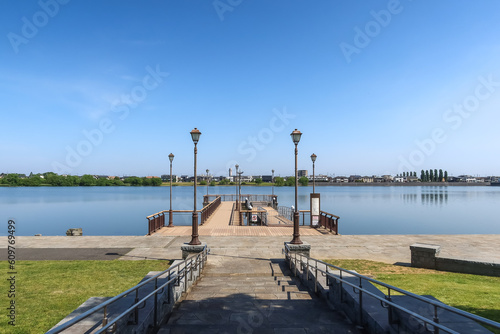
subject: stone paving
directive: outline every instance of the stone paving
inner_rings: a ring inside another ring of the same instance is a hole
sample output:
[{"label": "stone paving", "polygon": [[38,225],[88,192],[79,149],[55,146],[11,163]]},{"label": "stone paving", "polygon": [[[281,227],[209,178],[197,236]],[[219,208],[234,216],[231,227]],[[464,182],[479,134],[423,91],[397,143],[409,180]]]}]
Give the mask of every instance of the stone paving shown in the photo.
[{"label": "stone paving", "polygon": [[[301,236],[302,240],[308,242],[312,245],[311,256],[320,259],[334,258],[343,259],[362,259],[393,263],[410,263],[410,245],[418,242],[423,243],[441,245],[441,251],[440,256],[451,258],[474,260],[485,262],[500,263],[500,235],[322,235],[320,236]],[[181,258],[180,246],[190,241],[190,236],[156,236],[42,236],[38,237],[30,236],[17,236],[16,249],[23,249],[17,259],[22,260],[23,254],[34,260],[45,260],[50,252],[52,259],[58,259],[50,249],[71,249],[60,253],[67,259],[72,259],[71,254],[80,259],[79,254],[90,248],[107,253],[113,253],[111,249],[131,249],[119,258],[125,260],[150,259],[177,259]],[[200,237],[201,241],[206,242],[213,252],[223,255],[242,256],[253,256],[261,251],[265,254],[265,258],[282,258],[281,252],[284,241],[291,241],[291,235],[267,237],[239,236],[226,237],[218,236],[206,236]],[[7,246],[7,238],[0,238],[0,248],[5,250]],[[8,252],[0,250],[0,259],[5,260]]]},{"label": "stone paving", "polygon": [[324,301],[311,294],[292,277],[282,258],[274,259],[266,258],[266,252],[262,250],[238,256],[225,255],[212,250],[202,277],[177,307],[158,332],[160,334],[193,333],[271,333],[275,334],[286,333],[359,333],[357,329],[341,314],[330,309]]}]

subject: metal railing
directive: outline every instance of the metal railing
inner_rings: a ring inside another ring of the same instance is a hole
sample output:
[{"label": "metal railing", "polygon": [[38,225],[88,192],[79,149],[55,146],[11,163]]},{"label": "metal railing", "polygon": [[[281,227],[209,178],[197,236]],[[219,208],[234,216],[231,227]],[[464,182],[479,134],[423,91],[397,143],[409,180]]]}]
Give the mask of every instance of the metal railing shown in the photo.
[{"label": "metal railing", "polygon": [[319,224],[319,226],[323,226],[325,229],[329,229],[332,233],[338,234],[338,221],[340,217],[329,213],[324,211],[320,211]]},{"label": "metal railing", "polygon": [[[148,221],[148,236],[154,233],[160,229],[165,226],[165,221],[168,216],[169,210],[164,210],[145,217]],[[201,217],[201,224],[205,223],[208,218],[213,214],[220,204],[221,200],[219,195],[215,195],[215,199],[210,203],[200,210],[197,210]],[[177,215],[182,214],[191,214],[194,210],[172,210],[172,213]]]},{"label": "metal railing", "polygon": [[216,210],[220,205],[221,203],[221,198],[219,195],[218,197],[207,205],[201,210],[201,225],[203,225],[208,219]]},{"label": "metal railing", "polygon": [[[427,330],[436,334],[441,330],[447,333],[460,333],[443,325],[439,324],[439,310],[445,310],[472,320],[495,328],[500,330],[500,323],[490,320],[430,299],[421,296],[349,270],[312,258],[300,253],[290,251],[289,245],[285,244],[285,259],[289,262],[289,266],[296,277],[298,268],[306,269],[306,280],[309,280],[309,271],[314,272],[314,289],[317,293],[318,285],[318,273],[326,277],[327,286],[330,280],[335,281],[352,287],[354,292],[359,296],[358,304],[359,310],[359,325],[363,326],[363,295],[365,294],[380,301],[381,305],[388,310],[388,319],[389,323],[393,324],[393,313],[391,308],[397,309],[423,322]],[[423,302],[433,308],[433,320],[414,312],[392,301],[391,297],[391,293],[396,292]],[[388,290],[384,297],[379,296],[363,288],[363,282],[370,282]],[[359,283],[355,284],[343,278],[345,274],[359,278]],[[333,274],[333,270],[339,271],[339,275]],[[326,268],[323,271],[322,267]]]},{"label": "metal railing", "polygon": [[278,206],[277,209],[279,215],[293,222],[293,216],[294,212],[291,207],[283,206]]},{"label": "metal railing", "polygon": [[257,194],[243,194],[239,195],[235,194],[210,194],[208,195],[204,195],[204,197],[208,197],[210,201],[213,198],[214,199],[219,196],[220,196],[222,201],[234,201],[238,200],[239,201],[243,200],[244,201],[247,197],[250,202],[261,202],[272,203],[272,201],[273,197],[277,199],[277,195]]},{"label": "metal railing", "polygon": [[[69,328],[90,316],[97,313],[102,313],[102,327],[96,333],[115,333],[117,329],[117,321],[133,315],[134,320],[132,322],[135,326],[138,322],[140,309],[143,309],[148,301],[152,299],[153,303],[153,327],[159,326],[160,316],[165,316],[158,313],[158,296],[162,294],[166,293],[166,304],[171,303],[173,298],[171,289],[173,285],[178,286],[183,282],[183,291],[186,292],[188,281],[196,280],[200,275],[205,266],[209,251],[206,245],[201,252],[188,258],[180,263],[165,270],[155,275],[133,287],[106,301],[96,306],[76,317],[47,332],[46,334],[55,334]],[[110,305],[121,300],[130,295],[135,295],[134,303],[124,311],[111,319],[109,319],[108,309]],[[154,290],[139,300],[139,290],[150,283],[154,283]],[[158,281],[159,277],[167,275],[167,281],[159,286]],[[199,276],[195,276],[197,271]]]},{"label": "metal railing", "polygon": [[230,218],[229,225],[234,225],[235,211],[236,203],[233,203],[232,207],[231,212]]}]

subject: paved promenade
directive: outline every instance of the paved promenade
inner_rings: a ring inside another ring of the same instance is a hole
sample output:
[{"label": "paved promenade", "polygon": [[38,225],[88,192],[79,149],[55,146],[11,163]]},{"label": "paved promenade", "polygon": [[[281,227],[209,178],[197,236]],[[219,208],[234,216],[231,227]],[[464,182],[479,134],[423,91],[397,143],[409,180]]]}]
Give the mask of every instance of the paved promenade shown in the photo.
[{"label": "paved promenade", "polygon": [[[312,244],[311,256],[321,259],[364,259],[392,263],[410,263],[410,245],[417,242],[441,245],[441,255],[439,256],[496,263],[500,263],[500,235],[329,235],[301,236],[302,240]],[[113,259],[117,258],[125,260],[156,259],[179,259],[181,255],[180,246],[190,241],[190,236],[154,236],[43,236],[39,237],[29,236],[17,236],[16,241],[17,260],[30,260]],[[242,256],[255,257],[260,254],[268,258],[282,258],[283,242],[291,240],[291,236],[200,236],[200,240],[207,243],[213,254],[232,256]],[[0,260],[7,260],[7,238],[0,238]]]}]

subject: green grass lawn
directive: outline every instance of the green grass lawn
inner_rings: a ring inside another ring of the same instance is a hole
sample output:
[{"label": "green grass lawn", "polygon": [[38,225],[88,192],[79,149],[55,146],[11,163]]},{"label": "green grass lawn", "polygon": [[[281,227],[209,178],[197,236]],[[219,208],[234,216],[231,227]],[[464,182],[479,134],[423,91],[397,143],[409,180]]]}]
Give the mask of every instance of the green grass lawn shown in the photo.
[{"label": "green grass lawn", "polygon": [[44,333],[56,324],[90,297],[99,296],[107,297],[114,296],[134,286],[150,271],[161,271],[167,269],[170,263],[166,261],[125,261],[116,260],[112,261],[17,261],[16,266],[16,310],[17,314],[15,327],[8,325],[7,312],[6,308],[10,301],[7,297],[8,284],[7,277],[8,265],[6,261],[0,263],[1,272],[3,273],[1,288],[1,308],[3,312],[0,324],[0,333]]},{"label": "green grass lawn", "polygon": [[[500,323],[500,277],[494,277],[436,271],[432,270],[399,266],[377,262],[361,260],[325,260],[327,262],[346,269],[354,270],[361,274],[369,276],[386,283],[419,295],[431,295],[449,305]],[[386,288],[382,292],[387,293]],[[500,333],[499,329],[494,333]]]}]

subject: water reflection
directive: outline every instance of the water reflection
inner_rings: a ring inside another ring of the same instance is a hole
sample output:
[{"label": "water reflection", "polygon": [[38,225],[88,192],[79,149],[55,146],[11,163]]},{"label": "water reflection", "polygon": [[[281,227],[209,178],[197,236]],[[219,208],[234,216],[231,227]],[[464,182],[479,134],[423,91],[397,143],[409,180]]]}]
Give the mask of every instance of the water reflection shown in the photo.
[{"label": "water reflection", "polygon": [[448,189],[445,187],[441,187],[427,188],[427,187],[422,190],[421,197],[421,201],[422,205],[435,205],[442,206],[447,204],[448,200]]}]

